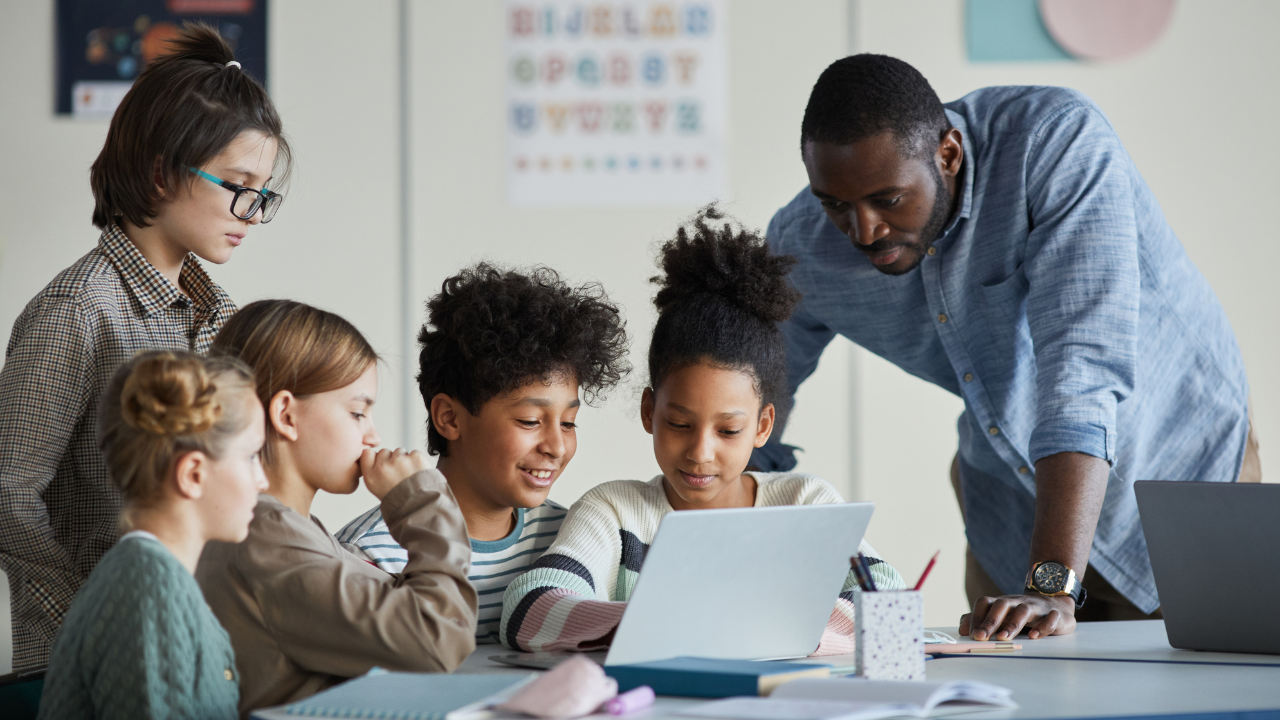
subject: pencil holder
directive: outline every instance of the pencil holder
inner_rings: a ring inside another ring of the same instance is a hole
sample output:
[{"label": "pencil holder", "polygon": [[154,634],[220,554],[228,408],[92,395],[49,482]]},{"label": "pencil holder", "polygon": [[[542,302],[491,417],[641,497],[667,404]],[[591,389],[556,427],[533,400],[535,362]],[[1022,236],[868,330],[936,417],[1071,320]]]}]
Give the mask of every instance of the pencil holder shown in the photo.
[{"label": "pencil holder", "polygon": [[911,590],[871,592],[854,589],[855,620],[855,662],[857,675],[868,679],[885,680],[925,680],[925,659],[923,647],[923,598],[920,592]]}]

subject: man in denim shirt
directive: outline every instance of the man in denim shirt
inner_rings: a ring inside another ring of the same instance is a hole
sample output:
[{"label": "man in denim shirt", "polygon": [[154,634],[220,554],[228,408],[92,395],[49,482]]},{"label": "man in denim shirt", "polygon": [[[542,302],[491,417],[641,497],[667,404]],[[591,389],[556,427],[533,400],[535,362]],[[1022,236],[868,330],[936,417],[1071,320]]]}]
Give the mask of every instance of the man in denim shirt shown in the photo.
[{"label": "man in denim shirt", "polygon": [[[1160,608],[1131,483],[1141,479],[1236,481],[1261,479],[1248,416],[1249,392],[1241,354],[1220,303],[1177,239],[1110,124],[1096,105],[1076,91],[1045,87],[983,88],[943,107],[929,83],[910,65],[886,56],[860,55],[837,61],[822,74],[812,92],[802,126],[802,155],[811,184],[773,217],[767,233],[774,250],[799,258],[792,280],[805,299],[786,329],[791,392],[812,373],[824,348],[837,333],[965,400],[952,474],[971,546],[965,584],[974,610],[960,624],[975,639],[1009,639],[1025,628],[1032,638],[1069,633],[1078,619],[1149,618]],[[1077,597],[1034,591],[1047,586],[1028,572],[1037,565],[1082,580],[1090,601],[1077,613]],[[755,453],[754,464],[764,470],[789,470],[796,461],[778,433]]]}]

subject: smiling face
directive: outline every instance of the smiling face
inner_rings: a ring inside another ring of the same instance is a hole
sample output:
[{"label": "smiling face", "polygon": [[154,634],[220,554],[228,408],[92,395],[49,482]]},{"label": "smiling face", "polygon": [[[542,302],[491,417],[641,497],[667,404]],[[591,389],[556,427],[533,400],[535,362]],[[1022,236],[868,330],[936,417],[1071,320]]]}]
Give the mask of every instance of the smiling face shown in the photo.
[{"label": "smiling face", "polygon": [[642,400],[641,415],[645,430],[653,435],[655,456],[664,476],[668,499],[676,510],[753,506],[755,493],[755,483],[741,475],[749,463],[753,449],[764,445],[772,432],[775,408],[770,403],[763,407],[752,377],[746,372],[698,363],[669,372],[656,391],[646,389]]},{"label": "smiling face", "polygon": [[372,419],[372,410],[378,391],[377,365],[371,362],[358,379],[349,385],[335,390],[317,393],[297,399],[295,420],[298,440],[292,442],[290,453],[301,477],[311,488],[337,494],[349,494],[357,489],[360,476],[359,460],[364,449],[377,447],[381,441]]},{"label": "smiling face", "polygon": [[536,507],[543,502],[577,450],[576,419],[580,406],[577,377],[560,374],[546,381],[535,381],[490,399],[473,415],[455,401],[449,401],[450,408],[442,411],[439,403],[433,403],[433,415],[439,414],[437,426],[448,439],[448,456],[441,459],[440,466],[464,509],[495,511]]},{"label": "smiling face", "polygon": [[206,539],[227,542],[240,542],[247,537],[259,493],[267,489],[268,484],[261,465],[260,457],[265,435],[265,418],[260,401],[250,392],[244,392],[240,401],[252,406],[245,410],[251,419],[244,430],[226,442],[217,459],[209,462],[209,477],[203,493],[197,501]]},{"label": "smiling face", "polygon": [[803,157],[813,194],[818,197],[829,218],[882,273],[896,275],[907,273],[919,264],[950,218],[955,201],[956,181],[963,159],[962,137],[954,127],[945,134],[935,153],[924,157],[913,157],[892,133],[886,132],[846,145],[810,142],[803,147]]},{"label": "smiling face", "polygon": [[[210,263],[221,264],[229,260],[234,249],[242,243],[250,227],[259,223],[262,216],[261,210],[248,220],[240,220],[230,213],[234,192],[193,173],[174,191],[169,191],[156,208],[157,215],[150,221],[170,245],[181,252],[189,252]],[[277,141],[258,131],[248,130],[241,133],[216,156],[199,169],[215,177],[241,186],[259,189],[269,186],[277,151]]]}]

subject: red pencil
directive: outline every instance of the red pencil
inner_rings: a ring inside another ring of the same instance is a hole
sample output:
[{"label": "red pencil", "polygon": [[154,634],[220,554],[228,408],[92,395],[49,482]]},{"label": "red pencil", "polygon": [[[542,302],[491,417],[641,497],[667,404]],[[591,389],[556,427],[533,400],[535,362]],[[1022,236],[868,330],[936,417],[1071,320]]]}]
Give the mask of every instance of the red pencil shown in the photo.
[{"label": "red pencil", "polygon": [[934,554],[924,570],[920,578],[912,590],[919,591],[935,564],[938,556],[940,554],[940,550]]}]

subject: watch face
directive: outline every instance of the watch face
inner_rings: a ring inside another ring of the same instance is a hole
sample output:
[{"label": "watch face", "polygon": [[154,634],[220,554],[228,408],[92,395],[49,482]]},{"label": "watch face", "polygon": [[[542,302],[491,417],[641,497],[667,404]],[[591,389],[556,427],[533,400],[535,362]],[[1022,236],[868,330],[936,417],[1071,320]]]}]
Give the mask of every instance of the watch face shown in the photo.
[{"label": "watch face", "polygon": [[1063,565],[1052,562],[1045,562],[1037,567],[1033,576],[1033,585],[1038,591],[1048,594],[1060,592],[1065,588],[1068,579],[1067,570]]}]

